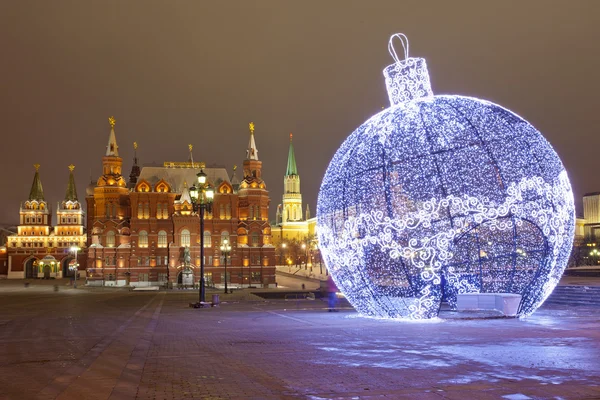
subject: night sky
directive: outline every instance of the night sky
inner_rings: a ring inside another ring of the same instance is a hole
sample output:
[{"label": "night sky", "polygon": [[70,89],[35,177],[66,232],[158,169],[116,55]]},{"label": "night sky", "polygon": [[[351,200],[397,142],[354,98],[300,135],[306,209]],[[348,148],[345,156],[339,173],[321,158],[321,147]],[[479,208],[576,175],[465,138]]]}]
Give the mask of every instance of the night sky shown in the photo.
[{"label": "night sky", "polygon": [[315,216],[317,195],[322,177],[333,154],[348,135],[372,115],[389,106],[381,69],[393,62],[386,48],[390,34],[403,31],[410,40],[411,56],[426,57],[434,93],[468,95],[493,101],[522,116],[540,130],[555,148],[569,172],[579,210],[583,193],[599,191],[600,113],[597,95],[600,91],[600,1],[419,1],[321,1],[37,1],[4,1],[0,6],[0,101],[2,186],[0,201],[0,224],[17,222],[20,202],[28,198],[36,163],[41,164],[40,172],[46,198],[53,206],[64,197],[69,172],[67,166],[74,163],[79,197],[82,202],[91,176],[98,179],[109,133],[108,117],[114,114],[120,155],[124,158],[124,175],[129,176],[134,140],[139,143],[138,154],[141,163],[188,160],[188,143],[194,144],[194,160],[231,167],[242,164],[248,142],[248,122],[256,123],[255,136],[265,180],[271,196],[271,220],[281,199],[290,131],[293,135],[303,198]]}]

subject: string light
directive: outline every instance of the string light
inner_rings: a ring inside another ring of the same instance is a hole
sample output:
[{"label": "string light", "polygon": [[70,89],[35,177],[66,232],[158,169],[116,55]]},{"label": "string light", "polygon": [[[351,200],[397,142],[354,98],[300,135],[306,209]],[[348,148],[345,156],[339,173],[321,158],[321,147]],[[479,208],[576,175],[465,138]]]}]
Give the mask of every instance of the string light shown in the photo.
[{"label": "string light", "polygon": [[516,293],[522,296],[518,316],[530,315],[539,307],[557,284],[567,263],[573,239],[575,216],[571,186],[561,161],[550,145],[533,126],[507,109],[486,101],[462,96],[432,96],[425,60],[410,58],[400,62],[395,56],[396,63],[384,70],[391,107],[372,117],[350,135],[335,154],[327,170],[320,189],[317,208],[319,241],[324,260],[338,286],[354,307],[364,315],[383,318],[426,319],[436,317],[443,297],[455,308],[458,293]]}]

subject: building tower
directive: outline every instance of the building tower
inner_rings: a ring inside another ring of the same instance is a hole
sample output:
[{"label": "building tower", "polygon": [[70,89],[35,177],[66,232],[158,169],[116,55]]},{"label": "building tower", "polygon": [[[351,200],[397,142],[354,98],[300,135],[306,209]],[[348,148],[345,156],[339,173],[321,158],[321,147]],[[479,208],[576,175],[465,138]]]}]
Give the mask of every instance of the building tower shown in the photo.
[{"label": "building tower", "polygon": [[250,137],[245,159],[243,163],[243,178],[238,189],[239,199],[239,215],[240,223],[238,229],[238,246],[251,248],[243,257],[243,265],[254,265],[261,266],[266,265],[268,252],[263,249],[268,247],[272,253],[272,243],[271,230],[268,220],[268,213],[270,200],[266,185],[261,176],[262,163],[258,157],[258,152],[254,137],[254,123],[249,123]]},{"label": "building tower", "polygon": [[81,246],[80,239],[84,232],[84,219],[82,207],[78,200],[73,171],[75,165],[69,165],[69,179],[64,200],[58,205],[57,214],[57,224],[55,228],[55,235],[58,240],[76,245]]},{"label": "building tower", "polygon": [[284,191],[282,204],[280,221],[285,224],[287,222],[298,222],[303,220],[302,205],[302,196],[300,190],[300,178],[297,169],[293,144],[292,139],[293,136],[290,132],[290,140],[286,173],[284,177]]},{"label": "building tower", "polygon": [[137,141],[133,143],[134,150],[134,154],[133,163],[129,177],[129,187],[130,189],[134,188],[137,182],[137,180],[140,174],[140,168],[138,164],[137,152],[137,148],[138,146]]},{"label": "building tower", "polygon": [[28,199],[21,205],[20,212],[20,223],[18,227],[18,236],[22,237],[22,247],[46,247],[45,239],[50,235],[51,225],[51,214],[47,203],[44,198],[43,190],[41,180],[39,174],[39,164],[35,164],[35,173],[32,185]]},{"label": "building tower", "polygon": [[113,280],[112,277],[117,274],[117,266],[122,262],[129,261],[128,251],[130,231],[129,226],[130,213],[129,192],[126,182],[122,175],[122,159],[118,153],[118,147],[114,128],[116,123],[114,117],[109,117],[109,123],[111,128],[105,154],[102,160],[102,174],[98,179],[93,191],[93,195],[86,198],[88,207],[88,225],[87,234],[89,251],[87,264],[92,267],[92,271],[88,270],[88,280],[102,279]]}]

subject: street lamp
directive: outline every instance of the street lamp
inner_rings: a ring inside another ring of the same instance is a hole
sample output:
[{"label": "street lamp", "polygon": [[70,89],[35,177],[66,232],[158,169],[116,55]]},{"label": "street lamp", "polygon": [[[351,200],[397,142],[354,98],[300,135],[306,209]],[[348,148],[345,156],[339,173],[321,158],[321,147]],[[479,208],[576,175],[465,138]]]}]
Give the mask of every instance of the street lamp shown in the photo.
[{"label": "street lamp", "polygon": [[286,243],[282,243],[282,250],[280,256],[280,264],[283,264],[282,256],[283,257],[285,256],[284,252],[285,254],[286,245],[287,247]]},{"label": "street lamp", "polygon": [[305,266],[305,270],[307,269],[306,252],[306,244],[304,243],[302,243],[301,248],[302,246],[303,254],[304,262]]},{"label": "street lamp", "polygon": [[74,276],[74,288],[78,287],[77,286],[77,280],[78,266],[79,266],[77,257],[78,251],[81,249],[76,245],[71,245],[70,249],[74,254],[74,263],[71,265],[69,265],[69,269],[73,272]]},{"label": "street lamp", "polygon": [[594,259],[594,263],[597,264],[598,256],[600,255],[600,251],[598,249],[594,248],[590,253],[590,254]]},{"label": "street lamp", "polygon": [[225,289],[224,293],[227,294],[228,290],[227,281],[227,258],[231,250],[231,246],[229,243],[228,239],[224,239],[223,242],[220,247],[221,252],[224,257],[225,278]]},{"label": "street lamp", "polygon": [[205,210],[209,212],[211,211],[214,195],[214,191],[207,183],[207,176],[202,169],[197,175],[198,187],[193,186],[189,189],[194,211],[200,213],[200,294],[200,302],[205,303],[205,288],[204,265],[204,214]]}]

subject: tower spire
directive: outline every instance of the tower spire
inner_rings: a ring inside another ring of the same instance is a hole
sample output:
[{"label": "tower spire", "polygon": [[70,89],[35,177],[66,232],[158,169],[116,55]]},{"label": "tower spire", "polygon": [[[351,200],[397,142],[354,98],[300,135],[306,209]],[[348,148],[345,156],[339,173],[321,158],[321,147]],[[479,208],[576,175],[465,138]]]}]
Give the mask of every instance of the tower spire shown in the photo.
[{"label": "tower spire", "polygon": [[293,135],[294,134],[290,133],[290,140],[288,156],[288,161],[287,165],[286,176],[294,175],[298,175],[296,163],[295,156],[292,139]]},{"label": "tower spire", "polygon": [[139,177],[140,173],[140,168],[138,164],[137,151],[138,146],[137,142],[133,142],[134,151],[134,155],[132,168],[129,177],[129,187],[132,188],[136,185],[138,177]]},{"label": "tower spire", "polygon": [[29,196],[29,200],[31,200],[44,201],[44,197],[42,185],[39,175],[39,170],[40,164],[34,164],[35,172],[34,178],[30,192]]},{"label": "tower spire", "polygon": [[193,150],[193,146],[192,144],[188,144],[189,154],[189,160],[188,160],[191,164],[193,168],[194,163],[193,159],[193,155],[192,150]]},{"label": "tower spire", "polygon": [[250,137],[247,152],[246,159],[249,160],[258,160],[258,151],[255,142],[254,138],[254,134],[255,126],[253,122],[249,122]]},{"label": "tower spire", "polygon": [[114,130],[114,125],[115,127],[116,122],[115,118],[112,116],[108,118],[110,126],[111,126],[111,130],[107,147],[106,156],[112,156],[117,157],[119,156],[118,151],[118,147]]},{"label": "tower spire", "polygon": [[73,172],[75,167],[72,163],[68,168],[69,168],[70,172],[69,179],[65,196],[65,201],[70,201],[74,202],[78,200],[75,183],[74,176]]}]

